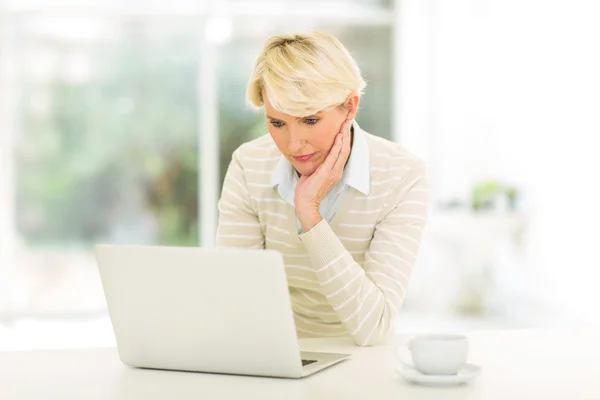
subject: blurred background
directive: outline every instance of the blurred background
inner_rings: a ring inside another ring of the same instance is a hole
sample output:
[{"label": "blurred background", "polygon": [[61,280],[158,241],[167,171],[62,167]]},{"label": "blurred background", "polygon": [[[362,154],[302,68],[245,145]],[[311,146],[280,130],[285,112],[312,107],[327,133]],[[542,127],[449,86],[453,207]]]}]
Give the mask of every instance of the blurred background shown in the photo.
[{"label": "blurred background", "polygon": [[404,144],[428,163],[432,182],[432,210],[420,257],[397,327],[400,332],[600,325],[600,254],[596,251],[600,237],[600,157],[596,156],[600,142],[600,4],[592,0],[549,1],[533,0],[313,0],[210,0],[141,1],[137,0],[0,0],[0,349],[16,349],[113,345],[114,339],[91,246],[97,242],[212,246],[216,227],[216,204],[232,151],[243,142],[267,133],[264,116],[246,108],[244,94],[252,63],[267,38],[272,34],[324,29],[339,37],[357,60],[368,83],[357,120],[366,131]]}]

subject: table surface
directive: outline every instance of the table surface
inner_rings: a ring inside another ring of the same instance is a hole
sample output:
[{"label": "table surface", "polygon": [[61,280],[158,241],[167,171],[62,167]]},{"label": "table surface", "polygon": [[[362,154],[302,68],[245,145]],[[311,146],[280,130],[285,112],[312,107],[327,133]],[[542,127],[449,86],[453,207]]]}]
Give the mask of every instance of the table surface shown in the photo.
[{"label": "table surface", "polygon": [[426,387],[409,383],[395,372],[394,346],[406,339],[399,338],[386,344],[367,348],[356,347],[347,339],[313,339],[301,340],[301,349],[311,351],[349,352],[353,354],[351,359],[307,378],[297,380],[135,369],[124,366],[120,361],[115,348],[0,352],[0,399],[20,400],[39,399],[100,399],[104,400],[119,399],[284,399],[288,400],[305,399],[445,399],[569,399],[600,400],[600,330],[547,330],[491,331],[471,333],[469,362],[482,367],[482,374],[469,384],[456,387]]}]

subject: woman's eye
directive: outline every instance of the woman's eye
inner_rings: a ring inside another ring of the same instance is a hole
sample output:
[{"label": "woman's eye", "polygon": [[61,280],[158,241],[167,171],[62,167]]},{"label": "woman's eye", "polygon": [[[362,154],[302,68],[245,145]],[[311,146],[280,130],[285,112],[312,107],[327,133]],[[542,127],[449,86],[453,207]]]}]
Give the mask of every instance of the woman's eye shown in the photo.
[{"label": "woman's eye", "polygon": [[307,118],[306,120],[305,118],[305,123],[309,124],[310,125],[315,125],[318,121],[318,119],[316,118]]},{"label": "woman's eye", "polygon": [[271,121],[271,124],[276,128],[281,128],[283,125],[284,124],[280,121]]}]

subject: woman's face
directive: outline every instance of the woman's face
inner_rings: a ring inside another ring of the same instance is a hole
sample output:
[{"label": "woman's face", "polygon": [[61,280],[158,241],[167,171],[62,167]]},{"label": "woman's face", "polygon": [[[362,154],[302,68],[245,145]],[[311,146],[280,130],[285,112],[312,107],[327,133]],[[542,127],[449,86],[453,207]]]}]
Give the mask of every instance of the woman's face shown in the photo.
[{"label": "woman's face", "polygon": [[279,150],[300,174],[308,176],[314,173],[326,158],[342,125],[346,119],[353,119],[358,105],[358,96],[350,96],[347,108],[337,107],[328,111],[322,111],[310,116],[300,118],[278,112],[273,108],[265,94],[263,98],[269,132],[277,146]]}]

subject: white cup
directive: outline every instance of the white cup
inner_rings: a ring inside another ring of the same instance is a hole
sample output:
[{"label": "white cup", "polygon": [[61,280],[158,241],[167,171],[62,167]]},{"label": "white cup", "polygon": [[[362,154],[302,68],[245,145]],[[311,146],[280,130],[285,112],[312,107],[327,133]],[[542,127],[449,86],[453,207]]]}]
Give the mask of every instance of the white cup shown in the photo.
[{"label": "white cup", "polygon": [[466,364],[468,352],[468,341],[467,337],[463,335],[447,334],[426,334],[412,337],[406,344],[402,344],[396,348],[396,356],[399,361],[404,362],[399,355],[399,350],[405,347],[409,349],[412,358],[413,364],[416,369],[424,374],[433,375],[454,375],[458,373],[462,367]]}]

